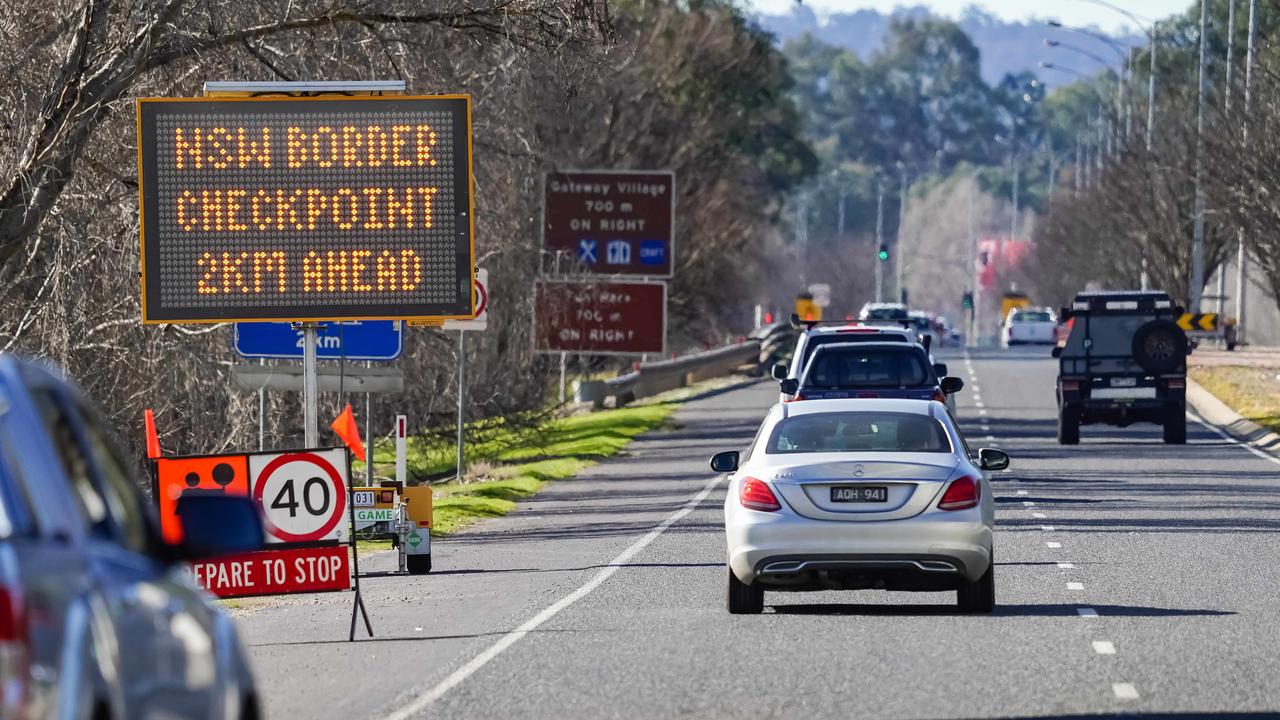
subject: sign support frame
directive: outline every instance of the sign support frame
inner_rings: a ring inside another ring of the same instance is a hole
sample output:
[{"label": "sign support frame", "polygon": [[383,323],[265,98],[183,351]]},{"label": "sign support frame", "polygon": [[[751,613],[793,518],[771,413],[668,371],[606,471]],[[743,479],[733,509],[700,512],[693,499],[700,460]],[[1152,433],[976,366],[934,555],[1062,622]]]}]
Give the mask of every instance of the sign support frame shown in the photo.
[{"label": "sign support frame", "polygon": [[465,367],[465,330],[460,329],[458,340],[458,377],[456,463],[457,480],[462,483],[464,475],[464,409],[465,387],[464,379]]},{"label": "sign support frame", "polygon": [[358,562],[357,530],[355,516],[355,507],[354,484],[351,480],[351,453],[349,448],[346,453],[347,473],[348,509],[351,531],[349,537],[352,565],[352,580],[354,588],[354,595],[348,642],[354,642],[355,638],[357,622],[357,612],[363,617],[365,628],[370,638],[375,637],[363,598],[360,583],[360,574]]},{"label": "sign support frame", "polygon": [[303,376],[304,444],[308,447],[319,447],[318,408],[317,347],[318,327],[317,323],[302,323],[304,337]]}]

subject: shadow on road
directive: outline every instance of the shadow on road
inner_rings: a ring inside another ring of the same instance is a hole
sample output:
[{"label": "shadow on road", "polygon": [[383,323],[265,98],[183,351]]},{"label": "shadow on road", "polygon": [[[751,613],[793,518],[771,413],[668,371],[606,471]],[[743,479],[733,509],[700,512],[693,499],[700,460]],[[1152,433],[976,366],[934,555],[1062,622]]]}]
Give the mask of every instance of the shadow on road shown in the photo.
[{"label": "shadow on road", "polygon": [[1185,720],[1189,718],[1211,718],[1215,720],[1252,720],[1260,718],[1267,718],[1272,719],[1280,717],[1280,712],[1276,711],[1243,712],[1225,711],[1203,711],[1179,713],[1147,713],[1132,711],[1122,713],[1077,715],[1042,715],[1010,717],[1005,720],[1097,720],[1101,718],[1137,718],[1141,720]]},{"label": "shadow on road", "polygon": [[[775,614],[798,615],[840,615],[905,616],[963,615],[955,605],[806,604],[772,606]],[[1102,617],[1162,617],[1235,615],[1230,611],[1203,609],[1189,609],[1115,605],[1089,605]],[[991,615],[995,617],[1077,617],[1080,604],[1024,604],[1020,605],[998,605]]]}]

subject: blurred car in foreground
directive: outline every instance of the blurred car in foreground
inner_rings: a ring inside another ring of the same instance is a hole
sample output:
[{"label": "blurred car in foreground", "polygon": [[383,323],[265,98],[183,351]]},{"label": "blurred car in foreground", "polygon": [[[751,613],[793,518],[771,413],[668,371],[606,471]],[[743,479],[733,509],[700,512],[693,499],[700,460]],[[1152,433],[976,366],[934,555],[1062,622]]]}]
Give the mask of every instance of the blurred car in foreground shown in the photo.
[{"label": "blurred car in foreground", "polygon": [[1067,334],[1052,352],[1059,362],[1057,385],[1059,444],[1079,444],[1081,424],[1107,424],[1125,427],[1136,422],[1153,422],[1162,426],[1165,444],[1186,444],[1186,358],[1191,350],[1186,335],[1174,320],[1182,312],[1165,292],[1142,291],[1080,292],[1063,312],[1067,322]]},{"label": "blurred car in foreground", "polygon": [[1047,308],[1028,308],[1012,308],[1003,322],[1001,333],[1001,343],[1006,348],[1020,344],[1054,344],[1057,340],[1057,319],[1054,313]]},{"label": "blurred car in foreground", "polygon": [[732,614],[761,613],[767,591],[874,589],[917,591],[957,591],[958,608],[967,612],[990,612],[994,606],[993,536],[994,504],[987,471],[1008,467],[1008,454],[988,448],[972,453],[941,403],[911,400],[832,400],[775,405],[746,453],[724,452],[712,458],[712,470],[732,473],[724,506],[728,557],[727,606]]},{"label": "blurred car in foreground", "polygon": [[185,539],[179,547],[164,542],[129,464],[121,460],[102,421],[71,384],[40,364],[0,354],[0,717],[79,719],[187,718],[238,719],[259,717],[255,685],[232,621],[190,577],[186,561],[258,549],[264,540],[261,520],[251,500],[218,494],[183,496],[179,501]]}]

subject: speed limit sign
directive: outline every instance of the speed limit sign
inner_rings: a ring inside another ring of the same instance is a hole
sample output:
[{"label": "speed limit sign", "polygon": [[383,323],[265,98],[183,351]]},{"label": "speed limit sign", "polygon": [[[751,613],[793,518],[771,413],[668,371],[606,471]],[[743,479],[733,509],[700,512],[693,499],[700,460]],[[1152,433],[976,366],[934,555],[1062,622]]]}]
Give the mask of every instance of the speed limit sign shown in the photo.
[{"label": "speed limit sign", "polygon": [[275,543],[325,541],[329,540],[346,541],[350,526],[346,521],[348,483],[347,472],[347,451],[344,447],[326,450],[257,454],[249,456],[249,472],[252,479],[252,496],[263,510],[268,541]]}]

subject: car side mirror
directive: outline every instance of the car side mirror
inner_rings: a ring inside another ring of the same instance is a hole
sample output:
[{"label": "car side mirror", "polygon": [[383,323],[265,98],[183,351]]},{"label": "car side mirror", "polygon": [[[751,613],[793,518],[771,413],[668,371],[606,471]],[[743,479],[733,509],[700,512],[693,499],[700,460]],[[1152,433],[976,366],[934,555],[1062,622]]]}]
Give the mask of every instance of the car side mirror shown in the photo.
[{"label": "car side mirror", "polygon": [[713,471],[723,473],[734,472],[738,469],[740,454],[737,450],[718,453],[711,458],[710,466]]},{"label": "car side mirror", "polygon": [[948,375],[948,366],[944,363],[936,363],[932,365],[935,372],[938,377],[944,377]]},{"label": "car side mirror", "polygon": [[964,383],[962,378],[951,376],[941,378],[940,384],[941,390],[946,394],[954,394],[963,389]]},{"label": "car side mirror", "polygon": [[265,542],[263,521],[256,503],[248,497],[209,492],[205,493],[188,493],[179,497],[176,506],[176,514],[181,524],[182,540],[177,552],[183,560],[197,560],[218,556],[238,554],[260,550]]},{"label": "car side mirror", "polygon": [[1070,318],[1071,314],[1070,309],[1065,306],[1060,308],[1059,315],[1059,321],[1064,322]]},{"label": "car side mirror", "polygon": [[792,395],[796,394],[799,389],[799,380],[795,378],[788,378],[780,381],[780,389],[783,394]]},{"label": "car side mirror", "polygon": [[1061,357],[1063,350],[1062,346],[1055,346],[1051,350],[1051,356],[1056,359]]},{"label": "car side mirror", "polygon": [[1010,456],[1002,450],[991,448],[981,448],[978,452],[979,465],[984,470],[998,471],[1008,468],[1010,463]]},{"label": "car side mirror", "polygon": [[781,381],[787,379],[788,367],[785,363],[777,363],[772,366],[771,374],[774,378]]}]

